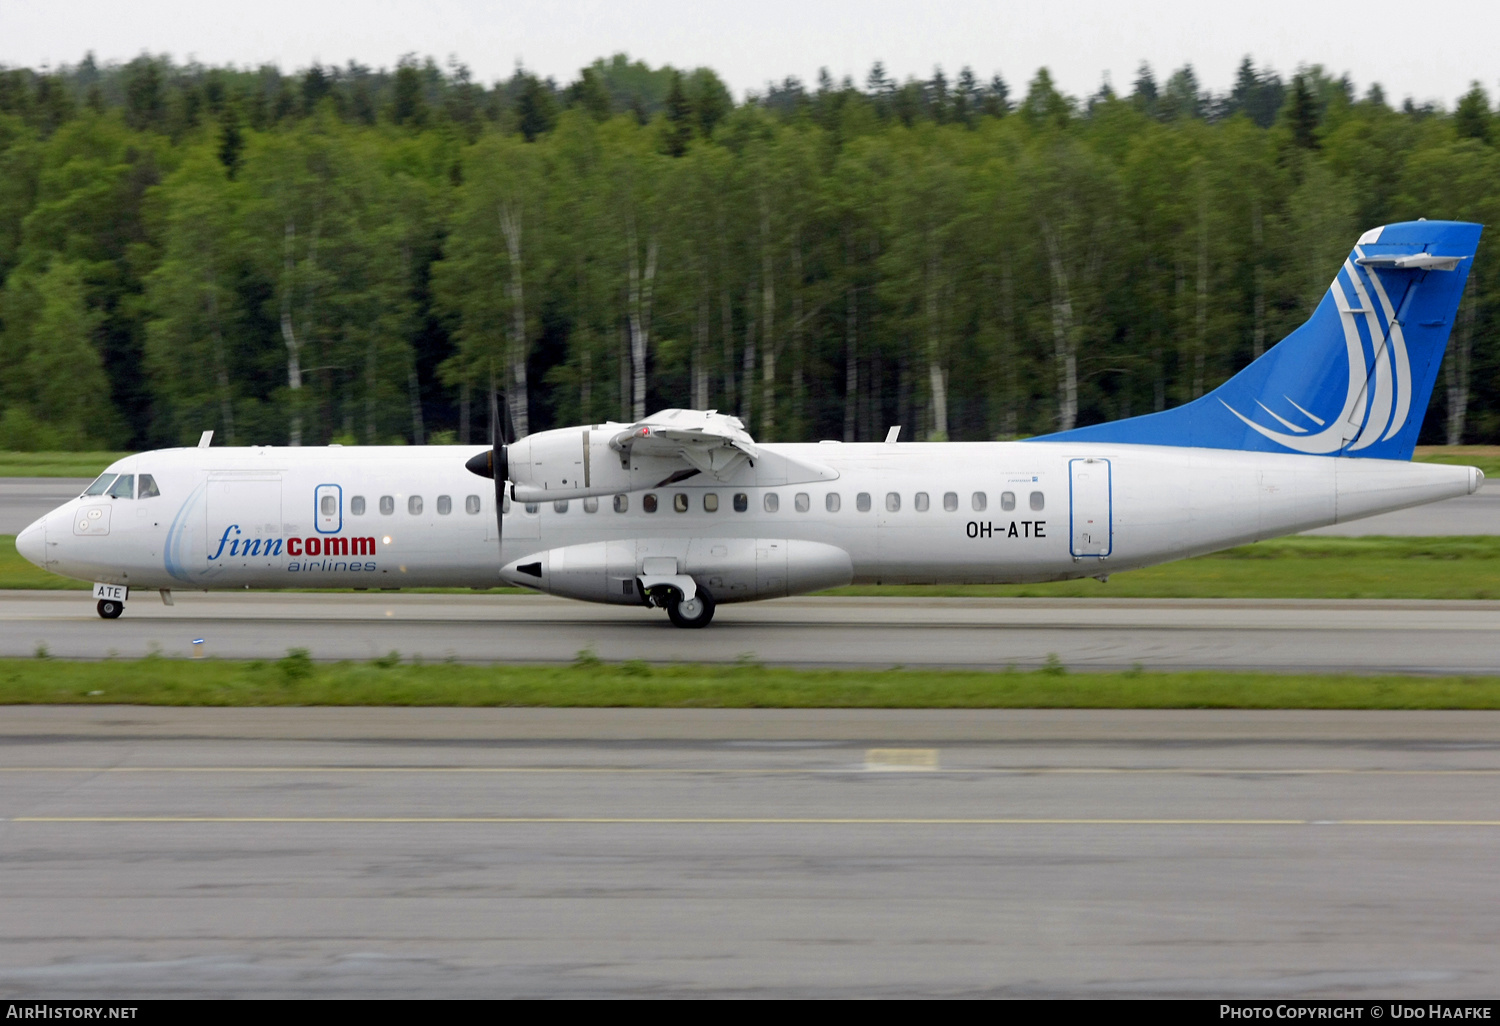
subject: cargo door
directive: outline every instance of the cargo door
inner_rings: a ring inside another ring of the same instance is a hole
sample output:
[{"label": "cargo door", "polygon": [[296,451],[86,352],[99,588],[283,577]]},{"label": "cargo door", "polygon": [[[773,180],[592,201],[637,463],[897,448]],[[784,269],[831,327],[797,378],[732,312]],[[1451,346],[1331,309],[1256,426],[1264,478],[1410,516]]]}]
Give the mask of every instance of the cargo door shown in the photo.
[{"label": "cargo door", "polygon": [[788,544],[786,539],[756,539],[756,598],[781,597],[787,595],[787,560]]},{"label": "cargo door", "polygon": [[1104,558],[1112,553],[1112,469],[1110,460],[1090,458],[1070,459],[1070,552],[1076,558],[1087,557]]},{"label": "cargo door", "polygon": [[282,512],[282,479],[279,473],[258,472],[253,474],[210,473],[205,496],[206,529],[203,570],[211,577],[228,576],[236,583],[254,584],[285,568],[286,559]]}]

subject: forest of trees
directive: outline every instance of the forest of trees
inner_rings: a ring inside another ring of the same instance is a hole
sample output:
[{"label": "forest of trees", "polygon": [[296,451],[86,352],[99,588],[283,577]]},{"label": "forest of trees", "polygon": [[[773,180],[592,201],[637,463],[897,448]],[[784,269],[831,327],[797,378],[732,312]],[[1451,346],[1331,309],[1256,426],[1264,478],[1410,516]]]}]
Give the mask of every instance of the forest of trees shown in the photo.
[{"label": "forest of trees", "polygon": [[[1500,223],[1500,123],[1478,83],[1449,110],[1389,102],[1311,66],[1286,79],[1245,59],[1228,94],[1205,92],[1189,67],[1159,83],[1144,64],[1128,92],[1064,96],[1043,68],[1021,89],[971,73],[896,83],[876,64],[864,83],[788,80],[737,101],[712,70],[653,69],[622,56],[596,62],[565,87],[523,72],[485,88],[460,65],[405,59],[395,68],[213,69],[145,55],[127,64],[0,71],[0,449],[141,448],[190,442],[209,427],[227,445],[483,441],[489,390],[507,391],[520,431],[691,406],[737,413],[760,440],[877,439],[898,422],[915,438],[1005,439],[1163,409],[1201,396],[1302,322],[1365,227],[1419,216]],[[1500,442],[1500,262],[1483,242],[1421,438],[1428,443]]]}]

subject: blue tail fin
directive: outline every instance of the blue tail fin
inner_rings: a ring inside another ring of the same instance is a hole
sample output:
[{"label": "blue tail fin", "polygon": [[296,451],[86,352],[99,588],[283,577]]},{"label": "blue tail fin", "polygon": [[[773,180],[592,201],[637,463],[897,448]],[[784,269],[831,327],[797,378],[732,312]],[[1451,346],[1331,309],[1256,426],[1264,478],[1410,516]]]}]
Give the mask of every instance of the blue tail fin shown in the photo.
[{"label": "blue tail fin", "polygon": [[1037,439],[1180,446],[1410,460],[1481,233],[1481,225],[1460,222],[1418,221],[1389,225],[1364,233],[1309,320],[1218,389],[1186,405],[1158,413],[1042,436]]}]

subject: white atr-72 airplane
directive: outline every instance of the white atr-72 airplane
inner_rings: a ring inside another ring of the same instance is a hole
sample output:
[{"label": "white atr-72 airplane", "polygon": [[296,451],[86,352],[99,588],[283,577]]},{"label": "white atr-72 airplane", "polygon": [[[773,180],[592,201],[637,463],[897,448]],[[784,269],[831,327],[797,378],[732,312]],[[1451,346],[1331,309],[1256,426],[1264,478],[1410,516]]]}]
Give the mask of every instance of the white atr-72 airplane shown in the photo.
[{"label": "white atr-72 airplane", "polygon": [[79,496],[30,525],[16,540],[19,553],[49,571],[93,582],[100,616],[118,618],[132,592],[154,589],[170,604],[172,589],[489,587],[501,582],[586,601],[661,607],[678,627],[707,626],[718,604],[773,598],[857,583],[1039,582],[1108,574],[1474,492],[1484,476],[1475,468],[1409,462],[1479,239],[1480,225],[1419,220],[1372,229],[1360,238],[1310,319],[1220,388],[1178,409],[1016,442],[926,443],[880,443],[758,444],[737,419],[711,411],[666,410],[633,424],[604,423],[549,430],[516,441],[491,398],[496,437],[490,447],[207,447],[150,451],[117,461]]}]

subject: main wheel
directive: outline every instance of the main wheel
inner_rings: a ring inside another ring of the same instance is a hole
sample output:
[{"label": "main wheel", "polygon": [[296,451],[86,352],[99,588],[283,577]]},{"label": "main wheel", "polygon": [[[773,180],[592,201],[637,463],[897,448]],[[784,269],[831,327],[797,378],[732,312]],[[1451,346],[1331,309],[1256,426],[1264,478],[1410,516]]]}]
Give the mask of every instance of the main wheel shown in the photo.
[{"label": "main wheel", "polygon": [[713,599],[705,589],[699,588],[694,598],[686,601],[681,600],[670,602],[667,607],[669,618],[674,625],[681,628],[701,628],[707,626],[713,618],[715,607]]},{"label": "main wheel", "polygon": [[124,603],[112,600],[104,599],[97,602],[97,610],[100,617],[107,619],[114,619],[120,617],[124,609]]}]

